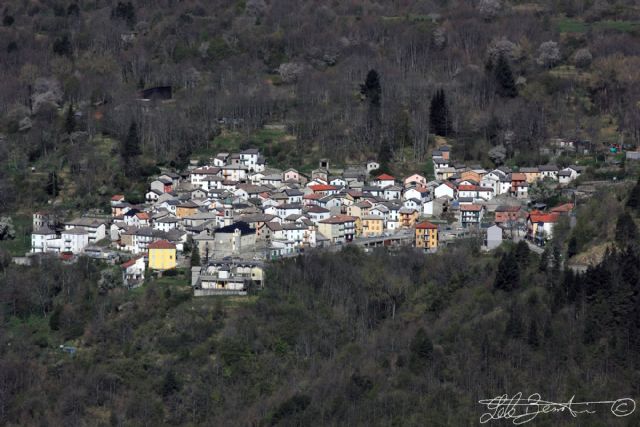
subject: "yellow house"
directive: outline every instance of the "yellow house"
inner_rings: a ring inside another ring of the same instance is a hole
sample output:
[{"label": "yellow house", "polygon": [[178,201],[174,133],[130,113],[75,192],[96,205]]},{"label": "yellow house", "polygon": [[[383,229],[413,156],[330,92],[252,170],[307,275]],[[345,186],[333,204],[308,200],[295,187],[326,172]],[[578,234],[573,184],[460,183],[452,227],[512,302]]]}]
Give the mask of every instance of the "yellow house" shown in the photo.
[{"label": "yellow house", "polygon": [[362,231],[361,233],[363,237],[379,236],[383,234],[384,228],[384,222],[383,217],[374,215],[368,215],[363,217],[362,218]]},{"label": "yellow house", "polygon": [[168,270],[176,267],[176,246],[165,239],[150,243],[148,246],[149,268],[156,270]]},{"label": "yellow house", "polygon": [[437,249],[438,245],[438,230],[437,226],[427,221],[416,224],[415,235],[415,247],[420,248],[431,250]]},{"label": "yellow house", "polygon": [[539,167],[523,167],[521,168],[520,168],[519,172],[524,174],[526,178],[526,182],[530,184],[540,179],[540,172],[538,168]]},{"label": "yellow house", "polygon": [[176,216],[179,218],[183,218],[191,216],[197,214],[199,205],[191,201],[187,201],[176,206]]}]

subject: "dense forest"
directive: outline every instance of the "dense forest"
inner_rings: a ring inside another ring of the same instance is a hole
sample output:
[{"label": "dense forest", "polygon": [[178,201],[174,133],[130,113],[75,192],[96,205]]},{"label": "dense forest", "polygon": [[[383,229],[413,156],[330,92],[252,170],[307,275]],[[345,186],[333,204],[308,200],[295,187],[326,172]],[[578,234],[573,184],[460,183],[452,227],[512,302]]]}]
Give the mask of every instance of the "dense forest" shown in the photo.
[{"label": "dense forest", "polygon": [[[640,182],[622,197],[599,195],[600,202],[580,210],[576,226],[560,232],[540,256],[530,251],[527,243],[505,244],[492,253],[482,253],[476,238],[464,239],[429,256],[408,247],[393,252],[381,247],[370,254],[349,245],[337,253],[312,252],[300,257],[273,262],[268,269],[265,289],[252,291],[248,297],[192,297],[187,272],[179,270],[132,291],[123,289],[118,271],[85,258],[70,266],[46,257],[32,268],[10,264],[10,258],[2,258],[0,281],[0,423],[4,425],[348,425],[477,425],[484,408],[477,401],[505,394],[538,393],[547,400],[565,402],[575,395],[576,401],[615,400],[640,394],[640,251],[636,221],[640,211]],[[571,242],[597,226],[612,210],[619,213],[610,234],[594,234],[592,238],[608,241],[602,261],[579,274],[567,267],[576,246],[590,241]],[[593,415],[580,415],[580,426],[638,425],[639,413],[616,419],[604,405]],[[577,425],[569,413],[540,415],[535,425]]]},{"label": "dense forest", "polygon": [[[216,150],[258,145],[274,164],[310,168],[319,157],[329,157],[340,163],[375,157],[397,169],[420,171],[438,136],[447,138],[458,161],[531,165],[548,160],[539,150],[548,138],[558,137],[591,140],[595,145],[620,141],[635,147],[640,137],[640,120],[638,79],[640,8],[633,0],[536,0],[528,2],[496,0],[456,0],[315,2],[278,0],[156,1],[114,1],[5,0],[2,4],[0,64],[4,78],[0,82],[0,209],[32,208],[55,198],[72,208],[94,206],[112,191],[128,190],[158,166],[184,166],[189,158],[211,155]],[[139,160],[133,174],[125,175],[123,145],[133,121],[138,126]],[[170,86],[170,101],[143,101],[140,90]],[[265,124],[282,127],[264,131]]]},{"label": "dense forest", "polygon": [[[433,256],[424,256],[409,249],[391,254],[384,251],[367,254],[350,247],[337,254],[318,253],[272,265],[266,290],[245,300],[193,298],[182,277],[162,279],[135,293],[112,287],[91,262],[83,260],[69,267],[52,260],[30,270],[15,266],[5,267],[0,283],[2,311],[0,342],[0,424],[14,425],[476,425],[483,410],[476,401],[508,393],[539,393],[550,400],[565,401],[575,394],[577,401],[614,399],[638,396],[640,304],[638,293],[640,256],[636,248],[610,251],[602,263],[583,274],[562,271],[560,261],[531,254],[524,243],[482,257],[472,243],[464,243]],[[638,413],[618,420],[604,406],[596,415],[580,416],[580,426],[638,425]],[[541,416],[537,425],[577,425],[567,413]],[[77,351],[70,355],[58,345],[69,344]]]}]

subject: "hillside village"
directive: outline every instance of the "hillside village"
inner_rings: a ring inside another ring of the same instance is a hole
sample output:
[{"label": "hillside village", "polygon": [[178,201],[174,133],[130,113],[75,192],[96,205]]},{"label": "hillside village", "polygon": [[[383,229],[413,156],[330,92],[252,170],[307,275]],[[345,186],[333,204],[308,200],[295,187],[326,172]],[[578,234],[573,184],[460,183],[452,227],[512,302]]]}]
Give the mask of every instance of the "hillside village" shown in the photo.
[{"label": "hillside village", "polygon": [[576,166],[560,168],[550,164],[516,170],[503,167],[492,170],[458,164],[451,159],[449,147],[443,146],[431,152],[435,181],[417,173],[401,178],[378,172],[380,164],[374,161],[341,169],[332,168],[328,160],[322,160],[309,175],[292,168],[281,170],[270,168],[258,149],[253,148],[234,153],[219,153],[204,165],[193,164],[182,172],[166,171],[150,181],[144,204],[130,204],[122,194],[111,197],[111,215],[79,217],[66,221],[45,212],[34,213],[31,254],[54,253],[68,261],[80,254],[113,261],[130,258],[121,265],[125,283],[132,288],[141,283],[147,270],[163,272],[179,267],[191,267],[195,295],[244,294],[250,286],[264,287],[264,261],[297,255],[311,248],[338,248],[348,243],[364,247],[410,245],[430,253],[459,237],[477,236],[482,237],[486,251],[499,246],[508,230],[541,247],[552,237],[554,225],[562,215],[569,215],[574,207],[571,203],[555,206],[534,205],[530,207],[529,188],[537,182],[546,180],[556,186],[566,186],[582,174],[583,168]]}]

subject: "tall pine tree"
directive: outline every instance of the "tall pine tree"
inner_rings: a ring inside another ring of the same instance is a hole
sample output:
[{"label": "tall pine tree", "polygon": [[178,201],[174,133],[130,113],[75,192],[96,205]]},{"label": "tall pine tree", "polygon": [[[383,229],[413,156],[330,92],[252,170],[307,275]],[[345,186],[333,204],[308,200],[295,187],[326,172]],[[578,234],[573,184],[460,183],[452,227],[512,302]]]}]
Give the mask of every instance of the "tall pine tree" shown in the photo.
[{"label": "tall pine tree", "polygon": [[626,205],[637,213],[640,212],[640,177],[636,184],[632,189],[628,199]]},{"label": "tall pine tree", "polygon": [[443,90],[439,89],[432,97],[430,105],[430,130],[435,134],[441,136],[448,136],[451,132],[451,122],[445,94]]},{"label": "tall pine tree", "polygon": [[519,283],[520,275],[518,262],[514,253],[512,252],[508,252],[503,255],[499,263],[494,283],[494,288],[506,291],[510,291],[519,287]]},{"label": "tall pine tree", "polygon": [[380,79],[379,75],[375,69],[371,69],[368,73],[365,80],[364,84],[361,84],[360,87],[361,94],[365,96],[369,101],[370,105],[375,106],[379,106],[381,102],[381,88]]},{"label": "tall pine tree", "polygon": [[64,127],[65,132],[69,135],[74,131],[76,127],[75,114],[73,106],[73,104],[70,104],[67,113],[65,120]]},{"label": "tall pine tree", "polygon": [[368,143],[376,147],[378,144],[382,121],[381,116],[381,88],[380,77],[376,70],[372,69],[367,74],[364,84],[359,85],[361,93],[368,101],[367,127]]},{"label": "tall pine tree", "polygon": [[121,148],[121,154],[124,165],[126,176],[131,177],[135,176],[138,172],[138,163],[137,158],[142,152],[140,148],[140,142],[138,134],[137,125],[134,120],[131,124],[127,136],[123,141]]},{"label": "tall pine tree", "polygon": [[497,84],[497,92],[500,96],[512,98],[517,96],[518,94],[513,75],[510,65],[504,54],[500,54],[494,69],[494,74]]},{"label": "tall pine tree", "polygon": [[636,242],[638,238],[638,229],[631,215],[627,212],[622,212],[619,216],[617,220],[615,232],[615,241],[622,247],[628,244],[632,244]]}]

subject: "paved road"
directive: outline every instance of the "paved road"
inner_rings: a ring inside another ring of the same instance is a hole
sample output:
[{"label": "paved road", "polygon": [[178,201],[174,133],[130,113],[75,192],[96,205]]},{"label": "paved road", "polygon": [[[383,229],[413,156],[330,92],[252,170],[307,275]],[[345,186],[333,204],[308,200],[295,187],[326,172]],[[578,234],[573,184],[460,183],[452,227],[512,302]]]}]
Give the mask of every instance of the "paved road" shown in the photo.
[{"label": "paved road", "polygon": [[543,248],[534,244],[529,241],[518,235],[515,235],[513,239],[514,242],[517,243],[521,240],[524,240],[527,244],[530,250],[538,254],[542,254],[545,250]]}]

